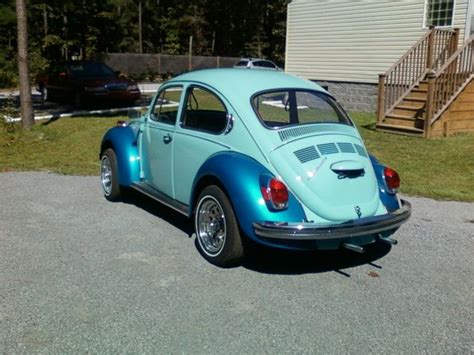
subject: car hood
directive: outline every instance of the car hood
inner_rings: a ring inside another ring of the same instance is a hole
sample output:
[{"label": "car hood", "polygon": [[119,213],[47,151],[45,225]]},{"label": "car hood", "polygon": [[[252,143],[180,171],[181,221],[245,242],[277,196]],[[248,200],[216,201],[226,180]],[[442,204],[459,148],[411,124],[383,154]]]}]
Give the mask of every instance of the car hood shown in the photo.
[{"label": "car hood", "polygon": [[363,144],[357,135],[337,134],[326,134],[320,135],[312,135],[293,140],[274,149],[269,155],[270,161],[277,172],[288,187],[304,206],[316,215],[327,221],[341,222],[375,215],[379,207],[379,197],[377,180],[369,157]]}]

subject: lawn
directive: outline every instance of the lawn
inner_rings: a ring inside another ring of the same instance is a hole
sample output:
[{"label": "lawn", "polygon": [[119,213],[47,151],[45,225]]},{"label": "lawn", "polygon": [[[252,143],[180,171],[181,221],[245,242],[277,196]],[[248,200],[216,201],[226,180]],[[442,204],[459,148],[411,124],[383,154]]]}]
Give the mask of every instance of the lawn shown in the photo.
[{"label": "lawn", "polygon": [[[442,199],[448,199],[466,201],[474,201],[474,135],[459,135],[454,137],[428,140],[376,132],[373,128],[374,115],[356,113],[351,115],[358,125],[368,150],[382,161],[394,168],[400,173],[402,181],[401,191],[406,194]],[[6,133],[4,126],[0,138],[0,171],[22,171],[31,170],[56,172],[62,174],[89,175],[98,175],[99,169],[98,155],[101,138],[106,130],[114,125],[117,120],[124,117],[95,117],[86,118],[60,119],[49,124],[37,124],[32,131],[20,133]]]}]

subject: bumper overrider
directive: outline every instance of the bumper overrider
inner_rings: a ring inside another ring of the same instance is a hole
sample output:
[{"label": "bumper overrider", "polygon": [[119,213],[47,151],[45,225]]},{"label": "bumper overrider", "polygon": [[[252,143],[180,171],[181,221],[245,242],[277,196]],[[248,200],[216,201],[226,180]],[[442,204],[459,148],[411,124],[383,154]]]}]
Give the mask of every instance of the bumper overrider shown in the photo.
[{"label": "bumper overrider", "polygon": [[294,240],[309,240],[322,241],[378,234],[388,231],[393,231],[408,220],[411,214],[411,205],[408,201],[400,200],[401,204],[401,208],[383,215],[363,218],[346,222],[339,224],[321,226],[313,223],[293,223],[271,222],[259,222],[253,223],[254,230],[256,235],[263,238]]}]

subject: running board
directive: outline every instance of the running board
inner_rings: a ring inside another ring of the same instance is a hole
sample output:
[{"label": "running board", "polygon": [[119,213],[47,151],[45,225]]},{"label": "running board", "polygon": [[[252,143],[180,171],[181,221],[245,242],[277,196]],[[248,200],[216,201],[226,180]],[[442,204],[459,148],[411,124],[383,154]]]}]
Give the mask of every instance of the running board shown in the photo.
[{"label": "running board", "polygon": [[130,187],[142,193],[164,205],[171,208],[176,211],[186,216],[189,216],[188,211],[188,206],[176,200],[157,190],[144,182],[138,182],[136,183],[132,183]]}]

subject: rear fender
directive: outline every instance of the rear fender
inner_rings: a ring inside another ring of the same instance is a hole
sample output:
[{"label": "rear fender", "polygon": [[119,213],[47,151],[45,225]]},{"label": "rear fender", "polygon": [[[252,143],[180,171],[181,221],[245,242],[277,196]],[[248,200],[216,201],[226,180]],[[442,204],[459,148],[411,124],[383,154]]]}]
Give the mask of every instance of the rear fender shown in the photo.
[{"label": "rear fender", "polygon": [[385,166],[380,163],[373,155],[370,155],[370,159],[376,176],[379,188],[379,195],[382,202],[389,212],[399,209],[401,206],[397,197],[396,198],[396,194],[388,192],[385,182],[384,175],[384,170]]},{"label": "rear fender", "polygon": [[106,133],[102,141],[100,155],[107,149],[111,148],[114,150],[117,157],[119,184],[123,186],[129,186],[134,182],[139,181],[140,177],[140,170],[139,157],[137,145],[137,134],[130,126],[123,127],[119,126],[111,129]]},{"label": "rear fender", "polygon": [[261,176],[275,176],[261,164],[248,156],[234,152],[221,152],[210,157],[201,167],[197,174],[193,184],[193,190],[189,213],[190,217],[193,215],[195,206],[199,193],[208,185],[210,181],[218,182],[225,191],[233,207],[238,222],[241,228],[246,235],[253,239],[257,239],[254,233],[253,223],[257,221],[292,222],[301,222],[306,220],[305,214],[299,202],[290,191],[289,196],[289,200],[287,209],[276,211],[271,211],[263,199],[260,187]]}]

